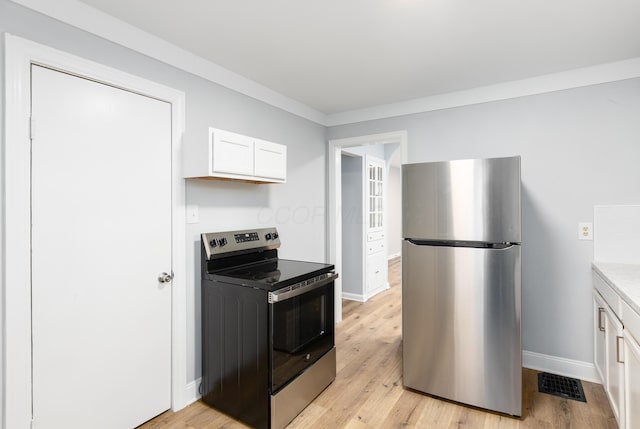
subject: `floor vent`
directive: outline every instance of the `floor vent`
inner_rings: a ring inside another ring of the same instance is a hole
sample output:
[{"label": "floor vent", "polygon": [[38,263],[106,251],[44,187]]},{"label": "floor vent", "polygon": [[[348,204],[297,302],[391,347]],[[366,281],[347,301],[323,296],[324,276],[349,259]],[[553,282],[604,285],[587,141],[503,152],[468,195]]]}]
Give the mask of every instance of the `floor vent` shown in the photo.
[{"label": "floor vent", "polygon": [[583,402],[587,402],[582,385],[580,380],[543,372],[538,374],[538,386],[539,392],[558,396],[566,399],[570,399]]}]

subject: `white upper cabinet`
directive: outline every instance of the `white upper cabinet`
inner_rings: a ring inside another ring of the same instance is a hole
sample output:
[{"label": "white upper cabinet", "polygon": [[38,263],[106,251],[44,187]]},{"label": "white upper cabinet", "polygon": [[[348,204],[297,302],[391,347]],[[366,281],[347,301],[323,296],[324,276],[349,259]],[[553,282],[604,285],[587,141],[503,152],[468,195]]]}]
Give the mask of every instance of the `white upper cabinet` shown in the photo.
[{"label": "white upper cabinet", "polygon": [[231,132],[209,127],[208,144],[197,147],[191,147],[185,148],[184,159],[184,178],[194,178],[233,179],[261,183],[284,183],[286,179],[286,146]]},{"label": "white upper cabinet", "polygon": [[254,176],[254,142],[252,138],[238,134],[220,130],[210,129],[210,144],[211,164],[212,166],[211,173],[226,173],[250,176]]},{"label": "white upper cabinet", "polygon": [[284,180],[286,179],[286,146],[262,140],[256,139],[254,143],[255,164],[254,175],[260,177]]}]

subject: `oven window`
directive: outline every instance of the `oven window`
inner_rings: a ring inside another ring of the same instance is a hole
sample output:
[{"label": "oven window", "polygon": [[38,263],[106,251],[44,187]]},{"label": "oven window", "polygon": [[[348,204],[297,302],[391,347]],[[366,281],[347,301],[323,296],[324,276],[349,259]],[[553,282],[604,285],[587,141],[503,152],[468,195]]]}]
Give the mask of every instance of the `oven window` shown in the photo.
[{"label": "oven window", "polygon": [[286,300],[272,304],[272,361],[273,365],[272,392],[280,388],[332,348],[334,344],[334,285],[333,281],[325,286]]},{"label": "oven window", "polygon": [[279,304],[277,309],[274,313],[274,348],[289,353],[295,353],[311,342],[320,337],[326,332],[326,294],[314,294],[314,296],[300,295],[302,296],[292,298]]}]

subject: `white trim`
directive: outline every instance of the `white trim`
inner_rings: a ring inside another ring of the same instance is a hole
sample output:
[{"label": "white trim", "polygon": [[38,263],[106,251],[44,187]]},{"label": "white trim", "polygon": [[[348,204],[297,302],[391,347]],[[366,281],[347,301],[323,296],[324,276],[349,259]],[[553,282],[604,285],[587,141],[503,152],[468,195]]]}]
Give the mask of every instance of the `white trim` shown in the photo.
[{"label": "white trim", "polygon": [[539,76],[531,78],[501,83],[405,101],[327,115],[325,122],[328,127],[399,116],[509,99],[598,84],[640,77],[640,57],[636,58]]},{"label": "white trim", "polygon": [[364,302],[367,300],[366,299],[362,294],[358,294],[346,292],[342,292],[342,299],[343,299],[360,302]]},{"label": "white trim", "polygon": [[306,119],[328,127],[476,104],[526,96],[633,78],[640,77],[640,57],[626,60],[581,68],[524,79],[506,82],[400,102],[335,113],[328,115],[192,53],[77,0],[10,0],[16,3],[165,63]]},{"label": "white trim", "polygon": [[342,298],[345,299],[360,302],[365,302],[376,295],[386,290],[390,289],[390,285],[387,281],[384,285],[367,294],[358,294],[346,292],[342,292]]},{"label": "white trim", "polygon": [[[327,205],[328,216],[327,233],[327,260],[335,266],[337,272],[342,272],[342,245],[341,196],[341,156],[342,148],[371,144],[400,143],[402,164],[407,162],[408,142],[407,132],[403,130],[378,134],[328,140],[328,182]],[[335,318],[337,323],[342,320],[342,303],[340,298],[344,295],[340,277],[335,281]]]},{"label": "white trim", "polygon": [[238,92],[319,124],[324,125],[326,116],[325,114],[298,101],[283,95],[267,87],[179,47],[88,5],[75,0],[12,0],[13,2],[110,41],[138,52],[155,59]]},{"label": "white trim", "polygon": [[29,426],[31,419],[31,370],[30,221],[30,160],[29,127],[30,97],[30,65],[34,63],[93,79],[169,102],[172,106],[172,258],[174,276],[172,291],[172,409],[177,410],[185,406],[184,389],[186,382],[186,287],[185,182],[182,177],[181,158],[182,137],[185,127],[185,93],[120,71],[5,33],[5,78],[4,201],[4,294],[4,381],[4,428],[21,428]]},{"label": "white trim", "polygon": [[389,289],[390,289],[390,284],[387,282],[385,282],[382,286],[366,294],[365,293],[366,300],[368,300],[378,294]]},{"label": "white trim", "polygon": [[390,254],[388,255],[388,259],[389,261],[393,259],[401,257],[401,252],[396,252],[398,253]]},{"label": "white trim", "polygon": [[195,402],[201,398],[201,395],[199,389],[202,380],[203,379],[199,378],[187,384],[184,389],[184,393],[183,397],[185,402],[184,405],[187,406]]},{"label": "white trim", "polygon": [[601,384],[602,382],[596,371],[595,366],[592,362],[585,362],[533,352],[524,350],[523,353],[523,367],[578,379]]}]

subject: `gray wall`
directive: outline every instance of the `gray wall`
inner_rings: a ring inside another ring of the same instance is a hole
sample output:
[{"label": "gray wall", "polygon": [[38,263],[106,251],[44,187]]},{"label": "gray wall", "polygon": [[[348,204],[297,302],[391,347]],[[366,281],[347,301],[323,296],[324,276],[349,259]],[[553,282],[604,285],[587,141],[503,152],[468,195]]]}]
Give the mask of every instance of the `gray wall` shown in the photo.
[{"label": "gray wall", "polygon": [[341,167],[342,181],[341,185],[342,195],[342,274],[342,286],[343,292],[359,295],[363,295],[364,286],[363,269],[364,252],[363,243],[363,188],[364,162],[361,156],[354,157],[342,155],[341,160]]},{"label": "gray wall", "polygon": [[[259,185],[231,182],[192,180],[186,182],[187,204],[199,204],[200,223],[187,225],[187,303],[188,381],[197,379],[200,375],[199,233],[210,231],[276,225],[279,229],[283,244],[280,253],[283,257],[319,261],[325,261],[325,174],[326,128],[177,69],[24,8],[6,0],[0,0],[0,32],[8,32],[139,76],[186,92],[186,132],[184,138],[185,146],[206,144],[208,125],[288,145],[288,182],[281,185]],[[0,76],[3,87],[5,76]],[[0,46],[0,59],[4,55]]]},{"label": "gray wall", "polygon": [[579,221],[592,221],[594,204],[640,204],[640,78],[508,100],[329,128],[329,138],[334,139],[406,129],[408,133],[408,161],[413,162],[516,155],[522,155],[523,227],[523,344],[525,350],[587,362],[593,362],[590,264],[593,253],[593,242],[577,240],[577,225]]}]

